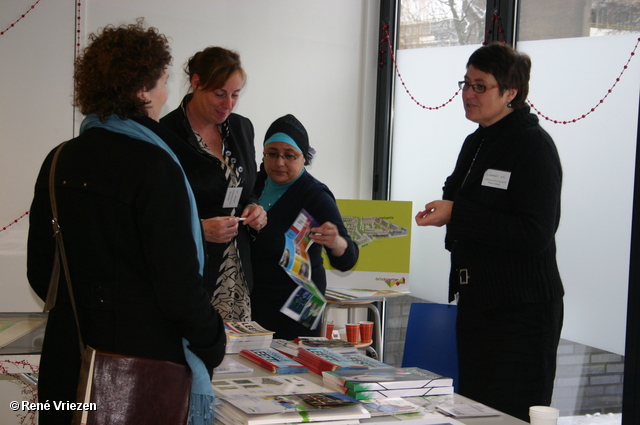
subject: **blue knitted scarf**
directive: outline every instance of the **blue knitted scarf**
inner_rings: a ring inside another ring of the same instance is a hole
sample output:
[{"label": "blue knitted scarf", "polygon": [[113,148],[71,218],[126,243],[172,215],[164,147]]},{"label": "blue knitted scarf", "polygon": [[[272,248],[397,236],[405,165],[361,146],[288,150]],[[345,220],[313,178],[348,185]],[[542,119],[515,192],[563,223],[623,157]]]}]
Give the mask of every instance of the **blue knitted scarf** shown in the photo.
[{"label": "blue knitted scarf", "polygon": [[[80,133],[95,127],[102,128],[153,144],[165,150],[180,167],[182,171],[191,207],[191,217],[193,237],[195,241],[200,268],[199,273],[203,274],[205,257],[201,226],[197,211],[196,201],[190,185],[178,158],[165,142],[155,132],[133,120],[123,120],[113,114],[104,123],[94,114],[89,114],[83,121],[80,128]],[[188,347],[188,342],[183,337],[183,345],[186,360],[192,371],[192,384],[188,425],[208,425],[213,423],[213,416],[214,396],[208,372],[204,364]]]}]

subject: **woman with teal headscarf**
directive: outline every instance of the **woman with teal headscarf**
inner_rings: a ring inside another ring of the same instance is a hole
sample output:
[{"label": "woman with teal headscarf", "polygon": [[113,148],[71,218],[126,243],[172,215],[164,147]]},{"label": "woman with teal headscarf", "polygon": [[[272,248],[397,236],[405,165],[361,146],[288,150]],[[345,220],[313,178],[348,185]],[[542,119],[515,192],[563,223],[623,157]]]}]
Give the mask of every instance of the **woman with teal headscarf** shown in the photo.
[{"label": "woman with teal headscarf", "polygon": [[309,165],[316,151],[310,147],[306,129],[291,113],[274,121],[266,132],[264,144],[264,157],[255,188],[260,203],[268,213],[269,221],[256,237],[251,246],[254,286],[251,296],[252,308],[252,318],[266,328],[276,332],[273,337],[290,340],[300,336],[319,336],[320,329],[311,330],[280,312],[281,308],[295,289],[297,285],[279,264],[284,251],[285,235],[303,208],[321,225],[311,228],[310,238],[314,242],[308,250],[311,266],[311,279],[324,295],[326,287],[326,277],[321,253],[324,248],[332,267],[342,271],[350,270],[356,264],[359,253],[358,247],[348,234],[333,195],[327,186],[316,179],[306,170],[305,165]]}]

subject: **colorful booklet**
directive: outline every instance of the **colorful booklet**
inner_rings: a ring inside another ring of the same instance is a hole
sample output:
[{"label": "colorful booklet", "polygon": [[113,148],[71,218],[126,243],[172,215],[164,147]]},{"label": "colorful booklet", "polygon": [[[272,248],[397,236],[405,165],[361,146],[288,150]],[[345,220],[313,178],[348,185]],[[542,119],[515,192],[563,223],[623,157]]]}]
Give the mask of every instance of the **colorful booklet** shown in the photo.
[{"label": "colorful booklet", "polygon": [[330,382],[354,391],[388,390],[393,389],[421,388],[440,387],[453,387],[453,382],[452,378],[448,378],[421,368],[413,367],[408,368],[371,369],[351,371],[347,370],[330,371],[322,372],[324,382]]},{"label": "colorful booklet", "polygon": [[244,396],[246,397],[222,398],[222,403],[217,407],[216,414],[219,414],[230,423],[240,423],[248,425],[261,425],[325,421],[366,419],[371,417],[370,413],[356,400],[342,394],[334,393],[313,393],[300,395],[280,395],[260,397]]},{"label": "colorful booklet", "polygon": [[261,367],[273,373],[279,374],[300,373],[304,373],[309,372],[307,368],[298,362],[274,349],[270,348],[262,348],[260,349],[244,349],[240,351],[239,355],[251,361]]},{"label": "colorful booklet", "polygon": [[308,250],[313,243],[309,236],[311,227],[315,227],[319,225],[306,210],[302,209],[294,222],[285,234],[285,247],[279,264],[285,271],[298,285],[282,307],[280,311],[294,320],[311,329],[316,329],[321,320],[322,314],[326,306],[326,300],[324,296],[311,279],[311,266]]},{"label": "colorful booklet", "polygon": [[348,359],[342,355],[333,351],[325,347],[299,347],[298,354],[294,359],[308,367],[310,371],[321,375],[323,371],[334,371],[339,370],[343,371],[355,369],[366,370],[366,366]]}]

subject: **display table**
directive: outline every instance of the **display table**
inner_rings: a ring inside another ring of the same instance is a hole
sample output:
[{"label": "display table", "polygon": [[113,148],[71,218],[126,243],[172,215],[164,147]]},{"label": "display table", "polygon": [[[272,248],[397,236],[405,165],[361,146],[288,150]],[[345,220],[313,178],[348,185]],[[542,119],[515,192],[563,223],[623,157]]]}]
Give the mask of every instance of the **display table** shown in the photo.
[{"label": "display table", "polygon": [[[0,405],[9,406],[11,402],[20,401],[37,402],[37,373],[39,368],[40,354],[48,315],[44,313],[0,313]],[[1,409],[0,414],[0,424],[30,424],[36,422],[36,412],[11,411],[10,409]]]},{"label": "display table", "polygon": [[[243,365],[253,368],[253,372],[249,373],[236,373],[214,374],[213,380],[226,380],[247,378],[251,377],[274,376],[273,374],[253,363],[235,354],[226,354]],[[505,414],[504,415],[481,418],[477,418],[455,419],[464,425],[524,425],[528,423]],[[400,420],[393,416],[384,416],[361,420],[361,423],[370,425],[381,424],[390,425],[394,423],[405,425],[413,425],[434,424],[433,420],[425,421],[425,419],[420,419]],[[322,385],[322,377],[314,373],[306,373],[304,374],[294,374],[308,380],[318,385]],[[454,401],[462,403],[466,402],[471,404],[472,400],[454,393]],[[290,376],[292,375],[274,375],[276,376]],[[333,392],[333,391],[327,388],[327,392]],[[446,421],[441,423],[446,425]]]}]

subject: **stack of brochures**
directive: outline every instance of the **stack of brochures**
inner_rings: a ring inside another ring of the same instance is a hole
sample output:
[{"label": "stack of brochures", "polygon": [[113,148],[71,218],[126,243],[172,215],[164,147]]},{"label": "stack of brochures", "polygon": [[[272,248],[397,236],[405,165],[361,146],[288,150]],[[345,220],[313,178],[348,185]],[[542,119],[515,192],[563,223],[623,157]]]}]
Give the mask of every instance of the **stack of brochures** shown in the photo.
[{"label": "stack of brochures", "polygon": [[453,380],[430,371],[415,367],[409,368],[396,368],[356,370],[338,370],[322,372],[324,386],[348,395],[358,400],[387,398],[392,397],[404,397],[434,395],[453,394]]},{"label": "stack of brochures", "polygon": [[309,372],[307,368],[298,362],[274,349],[270,348],[259,348],[257,349],[244,349],[240,351],[239,355],[247,359],[265,369],[276,374],[303,373]]},{"label": "stack of brochures", "polygon": [[270,347],[274,332],[264,328],[254,321],[248,321],[244,322],[225,322],[225,330],[227,338],[226,354],[237,354],[243,349],[266,348]]},{"label": "stack of brochures", "polygon": [[350,423],[358,424],[360,419],[366,419],[371,417],[370,413],[365,409],[361,403],[354,399],[339,393],[311,393],[297,395],[247,396],[228,398],[221,398],[222,402],[216,407],[216,420],[225,425],[234,425],[238,424],[255,425],[320,422],[341,424]]}]

